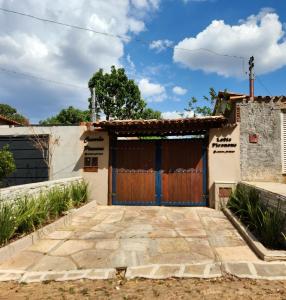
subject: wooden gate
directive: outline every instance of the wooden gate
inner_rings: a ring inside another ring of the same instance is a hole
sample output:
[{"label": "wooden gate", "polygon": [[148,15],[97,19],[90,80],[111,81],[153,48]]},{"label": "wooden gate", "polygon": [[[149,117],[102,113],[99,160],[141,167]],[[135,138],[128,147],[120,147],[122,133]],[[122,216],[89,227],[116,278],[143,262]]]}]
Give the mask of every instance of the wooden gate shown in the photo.
[{"label": "wooden gate", "polygon": [[173,140],[123,140],[115,141],[112,146],[111,157],[112,164],[111,189],[112,193],[111,202],[115,205],[155,205],[178,206],[207,206],[206,157],[206,153],[203,140],[199,139],[191,139]]}]

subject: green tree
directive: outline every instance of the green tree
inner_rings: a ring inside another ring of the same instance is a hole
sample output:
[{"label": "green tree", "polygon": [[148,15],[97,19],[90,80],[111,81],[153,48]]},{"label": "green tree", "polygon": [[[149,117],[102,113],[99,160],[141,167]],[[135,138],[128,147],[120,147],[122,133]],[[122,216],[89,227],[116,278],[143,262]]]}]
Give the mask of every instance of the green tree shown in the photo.
[{"label": "green tree", "polygon": [[161,113],[160,111],[154,110],[150,108],[145,108],[140,115],[139,115],[141,119],[146,119],[144,120],[151,119],[160,119],[162,118]]},{"label": "green tree", "polygon": [[18,113],[16,109],[7,104],[0,103],[0,115],[4,116],[9,119],[24,124],[28,124],[28,119],[27,119],[22,115]]},{"label": "green tree", "polygon": [[194,116],[199,115],[204,116],[208,116],[213,114],[215,102],[217,105],[221,105],[223,101],[228,100],[228,96],[227,91],[225,88],[222,98],[218,97],[218,95],[215,91],[214,88],[211,87],[209,91],[209,96],[205,96],[203,97],[206,104],[207,105],[198,105],[198,101],[197,98],[193,97],[189,100],[187,109],[186,107],[184,111],[193,112],[194,112]]},{"label": "green tree", "polygon": [[84,110],[77,109],[71,106],[66,109],[62,109],[57,115],[46,119],[39,122],[41,125],[75,125],[80,123],[81,122],[86,122],[90,121],[90,114],[89,110]]},{"label": "green tree", "polygon": [[13,155],[9,150],[9,146],[7,145],[5,145],[0,151],[0,185],[4,178],[5,178],[13,173],[16,169],[15,161]]},{"label": "green tree", "polygon": [[[146,108],[146,102],[141,97],[140,91],[134,80],[129,80],[123,68],[116,69],[113,65],[110,73],[104,73],[102,69],[96,72],[89,81],[88,85],[92,94],[94,87],[96,91],[97,103],[97,107],[96,109],[97,113],[103,112],[108,120],[111,118],[120,119],[136,119],[141,118],[142,114]],[[91,97],[89,100],[91,104]]]}]

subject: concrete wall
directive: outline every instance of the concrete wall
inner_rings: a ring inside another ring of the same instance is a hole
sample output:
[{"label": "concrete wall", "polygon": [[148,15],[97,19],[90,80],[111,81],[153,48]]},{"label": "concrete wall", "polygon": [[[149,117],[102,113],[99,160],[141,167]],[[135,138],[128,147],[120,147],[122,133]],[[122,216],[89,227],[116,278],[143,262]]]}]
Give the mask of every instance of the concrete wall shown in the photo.
[{"label": "concrete wall", "polygon": [[[271,101],[265,102],[267,101],[250,101],[236,104],[240,107],[240,113],[241,121],[240,125],[241,135],[240,140],[241,148],[241,174],[242,180],[249,181],[267,181],[286,182],[286,177],[282,175],[281,141],[281,108]],[[251,143],[249,140],[249,136],[254,134],[256,134],[258,138],[257,143]]]},{"label": "concrete wall", "polygon": [[229,188],[233,189],[235,185],[240,179],[240,146],[239,142],[240,136],[240,128],[239,124],[234,127],[230,127],[215,129],[210,129],[209,136],[208,159],[208,165],[209,175],[208,179],[209,185],[209,201],[210,207],[219,208],[220,197],[218,193],[220,188]]},{"label": "concrete wall", "polygon": [[[99,205],[108,205],[108,177],[109,155],[109,137],[107,132],[99,131],[87,131],[83,137],[83,142],[88,136],[88,139],[92,139],[95,141],[88,141],[84,144],[92,148],[103,148],[103,151],[94,151],[94,155],[98,158],[98,172],[87,172],[83,171],[83,176],[85,180],[89,184],[90,196],[91,200],[95,200]],[[82,156],[81,164],[83,165],[84,157],[87,153],[85,151]],[[103,140],[99,141],[100,138],[103,138]]]},{"label": "concrete wall", "polygon": [[74,183],[78,183],[82,181],[84,179],[81,177],[71,177],[73,178],[68,178],[56,180],[42,182],[38,183],[34,183],[15,186],[7,188],[4,188],[0,189],[0,202],[3,201],[10,201],[15,200],[20,197],[26,195],[31,195],[35,196],[40,194],[41,193],[46,192],[51,189],[57,187],[63,187],[68,186]]},{"label": "concrete wall", "polygon": [[[50,178],[51,180],[76,176],[80,176],[82,172],[80,162],[83,150],[83,145],[82,138],[83,134],[86,129],[86,126],[51,126],[47,127],[43,126],[15,127],[4,127],[0,126],[0,136],[19,135],[35,135],[48,134],[50,137],[50,151],[52,152],[52,156],[50,166]],[[58,138],[58,144],[53,142]]]},{"label": "concrete wall", "polygon": [[247,188],[252,188],[256,190],[259,194],[259,198],[261,202],[270,207],[274,209],[276,209],[279,205],[279,210],[286,215],[286,197],[283,195],[277,193],[277,194],[272,192],[253,185],[242,182],[241,182],[238,184]]}]

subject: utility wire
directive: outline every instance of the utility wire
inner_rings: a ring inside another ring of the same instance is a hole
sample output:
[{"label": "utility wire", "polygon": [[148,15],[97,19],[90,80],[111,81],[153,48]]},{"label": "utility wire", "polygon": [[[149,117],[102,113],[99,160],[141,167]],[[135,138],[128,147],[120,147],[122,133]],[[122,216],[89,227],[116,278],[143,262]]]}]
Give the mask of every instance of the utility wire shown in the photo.
[{"label": "utility wire", "polygon": [[[33,15],[4,8],[0,7],[0,11],[2,11],[7,13],[14,14],[34,19],[38,21],[41,21],[50,23],[67,27],[74,29],[86,31],[110,37],[122,39],[129,42],[130,38],[129,37],[105,32],[98,31],[91,28],[78,26],[57,21],[49,19],[38,17]],[[246,59],[246,57],[240,56],[221,53],[212,50],[207,48],[203,48],[191,49],[180,47],[174,46],[170,46],[166,45],[165,48],[175,49],[179,50],[192,52],[197,51],[203,51],[208,52],[215,55],[220,56],[238,59]],[[144,40],[139,38],[134,38],[135,41],[138,42],[148,45],[153,41],[148,40]]]},{"label": "utility wire", "polygon": [[265,90],[271,97],[272,95],[272,93],[271,92],[263,82],[260,78],[260,76],[259,78],[256,74],[256,78],[258,82]]},{"label": "utility wire", "polygon": [[[24,17],[31,18],[35,20],[49,23],[66,27],[78,30],[81,30],[109,37],[121,39],[127,41],[131,40],[129,37],[105,32],[98,31],[91,28],[83,27],[75,25],[65,23],[49,19],[39,17],[29,14],[12,10],[7,9],[0,6],[0,11],[7,13],[18,15]],[[242,61],[242,73],[245,74],[245,63],[246,57],[221,53],[212,50],[207,48],[203,48],[191,49],[175,46],[170,46],[166,45],[165,47],[170,49],[183,51],[190,52],[204,51],[214,55],[223,57],[230,58],[238,59]],[[85,88],[66,83],[58,82],[50,79],[42,78],[26,73],[22,73],[12,70],[5,70],[1,68],[2,71],[12,73],[23,75],[35,78],[41,80],[48,81],[52,83],[78,88]],[[148,45],[152,42],[151,41],[145,40],[138,38],[134,38],[134,41]]]},{"label": "utility wire", "polygon": [[41,77],[28,73],[21,72],[13,70],[11,70],[4,68],[0,66],[0,71],[11,74],[15,75],[19,75],[32,78],[35,79],[48,82],[55,84],[69,87],[79,89],[83,89],[87,90],[87,87],[80,86],[78,85],[74,85],[69,83],[57,81],[46,78]]}]

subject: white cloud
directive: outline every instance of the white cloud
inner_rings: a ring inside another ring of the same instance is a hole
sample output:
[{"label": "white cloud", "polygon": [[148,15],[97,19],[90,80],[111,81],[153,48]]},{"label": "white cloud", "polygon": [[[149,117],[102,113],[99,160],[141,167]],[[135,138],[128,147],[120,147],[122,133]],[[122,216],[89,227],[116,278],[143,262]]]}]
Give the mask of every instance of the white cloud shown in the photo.
[{"label": "white cloud", "polygon": [[146,9],[158,9],[159,7],[160,0],[131,0],[131,2],[136,8],[143,9],[141,8]]},{"label": "white cloud", "polygon": [[160,84],[150,82],[150,80],[146,78],[144,78],[139,81],[139,88],[144,98],[149,102],[160,102],[166,99],[167,96],[166,93],[165,87]]},{"label": "white cloud", "polygon": [[162,112],[162,118],[165,119],[175,119],[182,118],[193,117],[194,115],[194,113],[192,112],[183,111],[183,112],[174,111],[170,111],[168,112]]},{"label": "white cloud", "polygon": [[167,39],[163,40],[156,40],[151,42],[149,46],[150,49],[156,50],[157,53],[159,53],[166,49],[167,48],[172,46],[173,44],[173,42]]},{"label": "white cloud", "polygon": [[[42,17],[118,35],[124,38],[115,38],[97,34],[63,27],[5,13],[0,14],[0,66],[9,69],[32,73],[38,76],[87,87],[89,77],[100,68],[109,71],[111,65],[120,66],[124,53],[124,46],[133,35],[145,30],[145,16],[159,7],[159,1],[153,0],[144,1],[136,0],[121,0],[87,0],[53,1],[53,6],[49,0],[34,0],[18,1],[16,6],[16,1],[0,0],[0,6]],[[0,79],[1,83],[0,96],[1,101],[8,103],[17,107],[21,107],[28,116],[37,119],[45,118],[49,114],[57,113],[59,109],[71,105],[83,108],[87,108],[88,89],[84,91],[67,88],[50,84],[43,81],[37,81],[23,77],[14,77],[0,72]],[[27,100],[23,99],[23,95],[26,95]],[[17,80],[17,88],[14,87]]]},{"label": "white cloud", "polygon": [[[286,65],[286,36],[278,15],[268,9],[264,9],[257,15],[252,15],[245,20],[240,20],[238,25],[228,25],[222,20],[215,20],[201,32],[194,37],[185,38],[175,46],[179,48],[196,49],[207,49],[219,53],[240,56],[248,58],[253,55],[255,56],[255,72],[258,74],[264,74],[278,69]],[[191,52],[174,48],[173,60],[193,70],[202,70],[208,73],[215,73],[225,76],[243,76],[243,64],[242,60],[233,58],[215,55],[207,51],[193,51]],[[244,63],[247,64],[247,58]],[[245,72],[247,66],[244,66]]]},{"label": "white cloud", "polygon": [[134,77],[136,74],[136,67],[133,61],[132,60],[130,55],[128,54],[126,57],[127,65],[126,67],[127,73]]},{"label": "white cloud", "polygon": [[187,89],[185,89],[179,86],[174,86],[172,90],[174,94],[181,95],[185,95],[187,93]]}]

